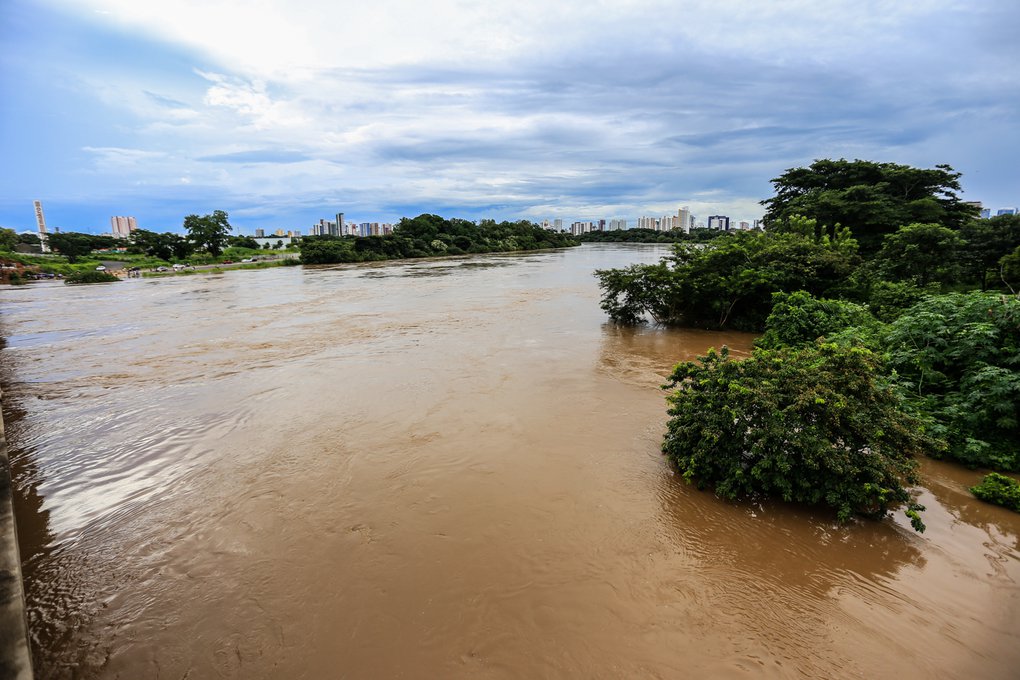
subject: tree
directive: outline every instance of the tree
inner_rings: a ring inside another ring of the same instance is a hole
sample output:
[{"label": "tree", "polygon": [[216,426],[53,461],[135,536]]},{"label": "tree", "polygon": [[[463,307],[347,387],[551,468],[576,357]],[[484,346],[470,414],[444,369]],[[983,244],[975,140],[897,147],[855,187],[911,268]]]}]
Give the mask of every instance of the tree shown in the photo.
[{"label": "tree", "polygon": [[34,233],[30,232],[25,232],[18,234],[18,242],[24,244],[35,246],[37,246],[41,243],[38,235]]},{"label": "tree", "polygon": [[228,238],[229,245],[233,247],[240,247],[252,249],[259,249],[260,247],[257,241],[252,236],[236,236]]},{"label": "tree", "polygon": [[57,232],[49,235],[47,240],[51,248],[57,251],[62,255],[66,257],[69,263],[76,263],[79,258],[90,254],[93,248],[93,235],[71,232]]},{"label": "tree", "polygon": [[933,419],[933,431],[948,444],[944,454],[969,466],[983,466],[1001,470],[1020,471],[1020,298],[1015,296],[976,292],[926,297],[894,321],[883,335],[881,343],[885,350],[889,369],[896,372],[909,404],[918,413]]},{"label": "tree", "polygon": [[19,242],[18,234],[12,229],[0,228],[0,250],[9,251],[13,251]]},{"label": "tree", "polygon": [[1000,269],[1001,259],[1020,247],[1020,215],[1001,215],[986,219],[976,219],[969,222],[961,229],[960,235],[967,243],[959,250],[964,270],[969,279],[980,283],[983,291],[989,286],[997,287],[1001,286]]},{"label": "tree", "polygon": [[1016,294],[1020,294],[1020,245],[1012,253],[1001,258],[1000,263],[1000,276],[1002,281]]},{"label": "tree", "polygon": [[961,201],[958,195],[960,174],[947,165],[938,165],[933,169],[921,169],[903,165],[857,160],[816,160],[808,168],[792,168],[772,181],[776,195],[761,202],[766,206],[765,221],[767,229],[781,231],[792,216],[799,215],[815,219],[820,224],[833,228],[838,224],[849,227],[864,254],[874,253],[880,248],[883,236],[893,232],[901,226],[914,223],[934,223],[957,230],[976,215],[976,208]]},{"label": "tree", "polygon": [[141,252],[149,256],[168,261],[172,259],[183,260],[188,258],[194,250],[194,246],[189,240],[178,234],[168,232],[162,233],[157,233],[146,230],[138,229],[130,235],[131,248],[137,252]]},{"label": "tree", "polygon": [[915,456],[939,445],[924,433],[921,423],[904,411],[896,394],[878,379],[879,358],[864,348],[822,344],[796,349],[756,350],[750,359],[731,361],[725,347],[693,362],[678,363],[664,388],[676,390],[668,397],[670,418],[662,449],[687,481],[701,488],[712,487],[718,495],[730,499],[775,497],[783,500],[828,506],[836,510],[839,521],[849,521],[854,514],[880,518],[895,504],[908,502],[907,513],[916,531],[924,528],[906,487],[917,482]]},{"label": "tree", "polygon": [[853,327],[858,327],[869,333],[877,330],[878,323],[865,307],[848,301],[817,298],[804,291],[799,291],[792,293],[773,293],[772,310],[766,321],[765,333],[755,342],[755,346],[770,349],[801,346],[814,343],[817,339]]},{"label": "tree", "polygon": [[603,293],[601,305],[614,321],[625,324],[639,323],[646,314],[658,323],[719,328],[729,327],[750,330],[761,330],[770,311],[773,293],[803,290],[813,295],[829,295],[846,281],[859,263],[855,242],[842,230],[835,236],[808,237],[798,233],[736,232],[703,245],[677,243],[672,255],[656,265],[637,265],[624,269],[596,271]]},{"label": "tree", "polygon": [[184,218],[184,228],[188,233],[190,240],[199,248],[205,249],[212,257],[217,257],[221,254],[230,232],[232,228],[228,221],[228,214],[221,210],[216,210],[210,215],[205,215],[201,217],[197,215],[189,215]]},{"label": "tree", "polygon": [[894,233],[886,235],[881,249],[875,257],[875,264],[880,275],[893,280],[910,280],[922,287],[932,282],[949,283],[957,280],[959,275],[958,252],[965,244],[956,231],[936,224],[921,224],[915,223],[902,227]]}]

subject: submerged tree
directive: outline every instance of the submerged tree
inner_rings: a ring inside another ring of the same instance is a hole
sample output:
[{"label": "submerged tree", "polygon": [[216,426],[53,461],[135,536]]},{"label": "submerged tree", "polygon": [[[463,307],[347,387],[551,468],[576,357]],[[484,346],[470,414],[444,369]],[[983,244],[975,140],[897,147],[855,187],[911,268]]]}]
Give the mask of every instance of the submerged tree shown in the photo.
[{"label": "submerged tree", "polygon": [[668,398],[670,419],[662,448],[687,481],[714,489],[718,495],[730,499],[771,497],[832,507],[840,521],[848,521],[856,514],[880,518],[895,504],[908,503],[906,512],[917,531],[925,529],[917,512],[924,508],[912,503],[907,486],[917,482],[915,456],[937,447],[939,443],[925,434],[922,424],[902,409],[899,396],[879,379],[877,356],[863,348],[822,344],[796,349],[756,350],[750,359],[731,361],[727,349],[677,365],[664,388],[676,388]]}]

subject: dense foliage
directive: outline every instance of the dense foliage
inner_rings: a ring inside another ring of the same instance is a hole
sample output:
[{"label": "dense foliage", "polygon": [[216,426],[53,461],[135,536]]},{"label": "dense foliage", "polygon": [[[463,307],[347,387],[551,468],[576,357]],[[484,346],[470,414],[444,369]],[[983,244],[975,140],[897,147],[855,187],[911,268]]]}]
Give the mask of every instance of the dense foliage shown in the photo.
[{"label": "dense foliage", "polygon": [[[779,477],[765,479],[773,463],[751,456],[765,431],[791,451],[840,449],[848,440],[839,427],[844,400],[825,397],[817,411],[790,409],[781,400],[837,388],[841,378],[814,355],[820,341],[833,352],[864,352],[872,361],[846,365],[850,375],[864,376],[883,394],[876,402],[860,401],[854,409],[901,424],[909,422],[923,437],[901,442],[907,451],[949,458],[970,466],[1020,472],[1020,216],[975,219],[976,208],[959,200],[959,175],[946,165],[929,171],[896,164],[821,160],[773,180],[777,195],[763,202],[767,207],[765,234],[726,234],[706,245],[680,244],[658,263],[596,272],[602,291],[602,307],[616,323],[636,324],[649,318],[657,323],[763,330],[753,357],[742,370],[712,355],[696,370],[686,363],[672,378],[683,396],[673,400],[667,450],[687,472],[716,486],[723,495],[769,494],[817,502],[809,493],[793,494]],[[842,467],[815,467],[819,484],[839,484]],[[812,364],[815,374],[793,368]],[[753,487],[745,476],[755,469]],[[898,490],[887,497],[904,500]]]},{"label": "dense foliage", "polygon": [[195,244],[181,235],[168,232],[164,233],[157,233],[146,230],[139,229],[131,233],[129,240],[129,249],[134,252],[143,253],[151,257],[166,261],[175,260],[184,260],[191,256],[195,249]]},{"label": "dense foliage", "polygon": [[932,169],[922,169],[891,163],[823,159],[805,168],[792,168],[772,181],[776,195],[761,202],[766,206],[765,221],[768,229],[782,231],[790,218],[796,214],[813,218],[821,225],[849,227],[864,253],[873,253],[881,247],[883,237],[906,225],[916,223],[935,223],[958,230],[971,218],[976,216],[976,209],[960,200],[960,174],[947,165],[939,165]]},{"label": "dense foliage", "polygon": [[841,300],[817,298],[804,291],[798,291],[793,293],[778,292],[773,294],[771,311],[765,323],[765,333],[754,343],[758,348],[771,349],[812,344],[819,338],[854,327],[861,332],[874,333],[879,323],[863,305]]},{"label": "dense foliage", "polygon": [[716,229],[700,228],[692,229],[689,233],[681,230],[656,231],[652,229],[640,228],[633,229],[589,232],[575,237],[582,242],[666,243],[683,242],[707,242],[729,233]]},{"label": "dense foliage", "polygon": [[[893,505],[911,501],[906,486],[916,482],[914,456],[937,445],[925,432],[920,422],[905,413],[895,392],[877,378],[878,357],[864,348],[823,344],[775,351],[757,350],[748,360],[732,361],[726,350],[677,365],[665,387],[677,389],[669,396],[669,419],[663,449],[686,479],[729,499],[772,497],[834,508],[840,521],[848,521],[855,513],[879,518]],[[909,504],[907,512],[915,529],[923,531],[916,504]]]},{"label": "dense foliage", "polygon": [[118,240],[109,235],[97,235],[73,232],[59,232],[51,234],[47,237],[47,242],[52,249],[66,257],[68,262],[73,264],[81,258],[90,254],[92,250],[115,247]]},{"label": "dense foliage", "polygon": [[185,217],[183,225],[190,241],[198,248],[204,250],[214,257],[218,257],[225,246],[232,228],[228,221],[228,214],[221,210],[216,210],[211,214],[200,216],[192,214]]},{"label": "dense foliage", "polygon": [[115,282],[120,280],[118,277],[105,271],[97,271],[93,270],[91,271],[76,272],[67,276],[64,280],[64,284],[89,284]]},{"label": "dense foliage", "polygon": [[646,314],[658,323],[717,328],[761,329],[770,311],[773,292],[805,290],[814,295],[826,295],[841,286],[859,263],[854,241],[841,234],[836,238],[807,236],[797,233],[737,232],[707,244],[676,244],[672,255],[653,265],[634,265],[624,269],[598,270],[596,275],[603,290],[601,306],[617,323],[632,324],[640,322]]},{"label": "dense foliage", "polygon": [[1020,482],[1014,479],[998,473],[993,472],[985,476],[980,484],[970,488],[971,492],[978,498],[984,501],[1002,506],[1020,513]]},{"label": "dense foliage", "polygon": [[973,292],[926,297],[889,325],[879,342],[888,355],[890,369],[896,371],[914,408],[934,419],[937,434],[948,441],[946,455],[971,466],[983,466],[1006,470],[1020,470],[1020,301],[1017,297],[990,293]]},{"label": "dense foliage", "polygon": [[301,261],[306,264],[320,264],[371,261],[406,258],[544,249],[576,245],[576,241],[570,236],[549,231],[527,221],[497,223],[491,220],[483,220],[479,224],[459,219],[445,219],[437,215],[424,214],[414,218],[403,218],[389,235],[362,237],[304,237],[301,242]]}]

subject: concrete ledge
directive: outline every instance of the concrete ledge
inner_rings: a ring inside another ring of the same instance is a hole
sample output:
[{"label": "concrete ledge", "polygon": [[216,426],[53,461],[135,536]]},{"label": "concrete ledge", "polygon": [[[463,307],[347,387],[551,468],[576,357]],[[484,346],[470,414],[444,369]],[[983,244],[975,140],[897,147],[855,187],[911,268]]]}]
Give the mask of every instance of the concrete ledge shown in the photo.
[{"label": "concrete ledge", "polygon": [[12,500],[12,489],[7,445],[2,421],[0,417],[0,679],[31,680],[33,675],[31,661],[20,559]]}]

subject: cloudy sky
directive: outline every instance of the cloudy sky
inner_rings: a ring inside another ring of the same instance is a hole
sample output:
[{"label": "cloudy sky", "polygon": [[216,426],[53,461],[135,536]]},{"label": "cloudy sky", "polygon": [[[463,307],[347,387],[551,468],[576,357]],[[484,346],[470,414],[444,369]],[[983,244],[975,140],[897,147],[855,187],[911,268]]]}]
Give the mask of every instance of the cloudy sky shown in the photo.
[{"label": "cloudy sky", "polygon": [[760,217],[758,201],[770,195],[770,178],[817,158],[860,158],[930,167],[944,162],[963,172],[964,197],[995,208],[1020,204],[1020,3],[1015,0],[618,0],[482,0],[2,0],[0,9],[0,227],[34,229],[32,199],[42,199],[49,225],[77,231],[107,232],[111,215],[134,215],[143,229],[180,230],[183,215],[223,209],[242,233],[258,227],[300,229],[341,211],[355,221],[390,221],[424,212],[469,218],[587,219],[660,215],[688,204],[700,220],[718,212],[738,219]]}]

